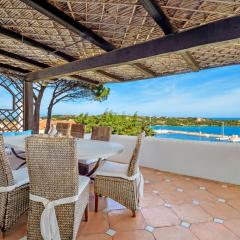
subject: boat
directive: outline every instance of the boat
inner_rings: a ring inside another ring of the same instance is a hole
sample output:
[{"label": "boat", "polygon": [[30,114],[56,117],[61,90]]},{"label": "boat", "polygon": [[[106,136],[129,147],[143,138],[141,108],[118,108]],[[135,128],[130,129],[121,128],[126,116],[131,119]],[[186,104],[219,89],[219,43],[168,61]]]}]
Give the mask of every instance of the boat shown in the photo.
[{"label": "boat", "polygon": [[221,137],[217,137],[216,140],[223,141],[229,141],[230,139],[230,137],[229,136],[225,136],[224,129],[224,122],[222,122],[222,136]]},{"label": "boat", "polygon": [[229,140],[232,142],[240,142],[240,137],[237,135],[232,135]]},{"label": "boat", "polygon": [[157,134],[165,134],[169,132],[168,130],[164,130],[163,128],[163,130],[159,129],[160,130],[155,130],[153,131]]}]

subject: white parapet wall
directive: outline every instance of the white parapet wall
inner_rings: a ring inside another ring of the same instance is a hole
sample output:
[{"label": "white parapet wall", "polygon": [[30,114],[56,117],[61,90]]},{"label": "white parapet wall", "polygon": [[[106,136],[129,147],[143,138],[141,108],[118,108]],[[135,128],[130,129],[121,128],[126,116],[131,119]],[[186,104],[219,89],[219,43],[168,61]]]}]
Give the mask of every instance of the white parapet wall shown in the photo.
[{"label": "white parapet wall", "polygon": [[[140,164],[143,166],[160,170],[191,176],[204,178],[219,181],[236,184],[240,185],[240,143],[203,142],[199,141],[174,140],[170,139],[159,139],[152,137],[146,137],[144,140],[140,156]],[[110,160],[126,163],[129,162],[136,139],[136,137],[128,136],[112,135],[111,141],[118,142],[124,145],[125,149],[124,152],[118,155],[111,157]]]}]

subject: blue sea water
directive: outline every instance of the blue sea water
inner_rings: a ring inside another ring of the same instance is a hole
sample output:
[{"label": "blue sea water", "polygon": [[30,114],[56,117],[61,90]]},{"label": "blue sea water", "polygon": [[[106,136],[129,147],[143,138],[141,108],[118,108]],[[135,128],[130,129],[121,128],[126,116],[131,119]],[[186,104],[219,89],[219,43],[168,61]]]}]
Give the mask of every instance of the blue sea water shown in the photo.
[{"label": "blue sea water", "polygon": [[[221,126],[152,126],[152,129],[157,130],[173,130],[191,132],[199,132],[209,134],[222,134],[223,130]],[[160,138],[169,138],[187,140],[207,141],[219,141],[215,138],[211,137],[196,136],[192,136],[184,134],[178,134],[169,133],[165,134],[156,134],[155,137]],[[224,134],[229,136],[234,135],[240,135],[240,127],[236,126],[225,126],[224,129]]]}]

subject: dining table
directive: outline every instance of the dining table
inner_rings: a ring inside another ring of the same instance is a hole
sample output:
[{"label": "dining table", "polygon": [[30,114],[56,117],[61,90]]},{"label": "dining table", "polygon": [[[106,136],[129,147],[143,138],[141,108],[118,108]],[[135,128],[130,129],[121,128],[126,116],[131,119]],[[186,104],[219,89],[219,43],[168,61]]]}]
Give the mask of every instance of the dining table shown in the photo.
[{"label": "dining table", "polygon": [[[77,137],[76,142],[77,158],[82,160],[93,159],[105,159],[110,157],[114,155],[120,154],[124,149],[123,145],[115,142],[109,142],[96,140],[84,139],[78,139]],[[6,147],[8,147],[12,149],[14,149],[14,151],[25,151],[25,141],[28,136],[29,138],[29,135],[25,136],[8,136],[4,137],[4,142]]]}]

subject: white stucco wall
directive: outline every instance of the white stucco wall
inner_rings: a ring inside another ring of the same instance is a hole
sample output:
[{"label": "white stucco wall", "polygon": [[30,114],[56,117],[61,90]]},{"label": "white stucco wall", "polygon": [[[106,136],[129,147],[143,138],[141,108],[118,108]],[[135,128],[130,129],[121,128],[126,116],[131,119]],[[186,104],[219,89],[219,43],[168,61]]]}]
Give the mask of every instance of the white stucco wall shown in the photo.
[{"label": "white stucco wall", "polygon": [[[234,143],[206,142],[163,139],[159,139],[152,137],[146,137],[143,143],[142,150],[140,156],[140,164],[143,166],[165,171],[199,177],[236,184],[240,184],[240,143]],[[111,160],[125,163],[129,162],[136,139],[135,137],[129,136],[112,135],[111,141],[118,142],[125,146],[124,152],[110,158]]]}]

